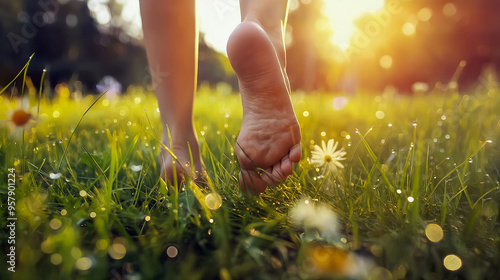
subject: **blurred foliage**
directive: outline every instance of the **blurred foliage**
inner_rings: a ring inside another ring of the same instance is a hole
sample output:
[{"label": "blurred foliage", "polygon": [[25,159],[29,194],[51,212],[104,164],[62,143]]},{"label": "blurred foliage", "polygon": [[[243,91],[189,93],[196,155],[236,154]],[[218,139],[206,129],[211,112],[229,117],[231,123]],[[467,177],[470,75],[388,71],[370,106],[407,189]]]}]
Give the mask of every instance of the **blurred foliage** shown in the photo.
[{"label": "blurred foliage", "polygon": [[[307,90],[315,89],[334,90],[342,89],[354,92],[361,88],[381,90],[390,85],[408,93],[415,82],[425,82],[432,88],[437,83],[447,85],[451,80],[462,59],[466,64],[458,83],[468,89],[481,81],[483,71],[497,72],[500,68],[500,23],[495,19],[500,10],[500,3],[495,0],[470,1],[462,0],[386,0],[386,7],[380,12],[366,15],[356,21],[357,31],[351,41],[351,45],[345,53],[331,43],[329,38],[336,33],[329,25],[324,13],[323,4],[325,0],[314,0],[310,1],[299,1],[301,7],[290,13],[288,25],[292,38],[287,51],[288,67],[292,88]],[[380,59],[385,56],[392,60],[389,68],[382,67]]]},{"label": "blurred foliage", "polygon": [[[151,83],[151,74],[147,66],[145,51],[139,41],[125,33],[126,24],[120,19],[121,7],[117,1],[110,1],[105,4],[112,17],[111,23],[105,26],[99,25],[89,10],[86,1],[71,0],[67,1],[51,0],[29,1],[8,0],[0,3],[0,71],[0,85],[5,85],[13,78],[10,74],[16,72],[16,68],[25,62],[32,53],[37,53],[31,64],[29,75],[38,81],[44,68],[48,69],[47,82],[53,86],[62,82],[80,81],[86,91],[96,91],[96,85],[106,76],[113,76],[121,85],[124,90],[131,85],[138,85],[146,87]],[[199,53],[199,83],[207,83],[213,86],[223,81],[236,89],[237,81],[226,57],[216,52],[206,45],[201,34]]]}]

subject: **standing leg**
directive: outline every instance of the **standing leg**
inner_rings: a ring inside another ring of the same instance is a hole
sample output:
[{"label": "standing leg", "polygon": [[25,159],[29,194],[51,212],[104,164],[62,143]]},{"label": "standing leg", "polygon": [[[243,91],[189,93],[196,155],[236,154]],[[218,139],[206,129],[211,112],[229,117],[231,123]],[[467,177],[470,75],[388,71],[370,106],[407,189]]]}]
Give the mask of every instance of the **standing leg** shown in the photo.
[{"label": "standing leg", "polygon": [[241,166],[240,183],[243,191],[249,190],[262,193],[268,185],[274,185],[286,179],[293,171],[293,164],[301,159],[300,130],[291,102],[288,78],[285,69],[285,52],[283,36],[287,13],[287,0],[240,0],[242,19],[242,23],[238,25],[229,38],[227,49],[229,59],[238,77],[243,108],[243,118],[241,131],[238,137],[235,151]]},{"label": "standing leg", "polygon": [[[177,157],[180,164],[175,166],[178,173],[182,168],[192,177],[196,177],[196,174],[189,174],[191,167],[188,167],[190,163],[189,146],[192,152],[194,169],[198,172],[202,172],[203,166],[201,159],[199,146],[193,124],[193,106],[197,75],[198,41],[198,32],[196,20],[195,0],[163,0],[159,1],[147,0],[140,0],[141,13],[143,26],[144,40],[149,64],[153,78],[153,85],[157,98],[163,126],[162,143],[171,149]],[[162,176],[171,181],[173,177],[173,168],[172,157],[162,148],[161,164],[162,168]],[[172,147],[168,138],[167,127],[170,131],[172,140]],[[159,76],[158,72],[167,73]]]}]

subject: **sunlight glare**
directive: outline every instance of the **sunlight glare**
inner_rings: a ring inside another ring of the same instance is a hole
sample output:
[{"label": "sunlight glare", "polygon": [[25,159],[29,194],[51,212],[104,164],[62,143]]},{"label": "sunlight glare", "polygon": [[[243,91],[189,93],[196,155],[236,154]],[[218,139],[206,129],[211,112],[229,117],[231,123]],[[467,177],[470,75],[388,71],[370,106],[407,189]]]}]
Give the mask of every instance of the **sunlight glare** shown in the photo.
[{"label": "sunlight glare", "polygon": [[350,40],[356,31],[354,23],[355,20],[367,13],[374,13],[383,9],[384,5],[384,0],[359,0],[355,1],[349,0],[334,0],[330,1],[325,1],[325,15],[330,19],[330,23],[333,29],[334,33],[332,38],[332,42],[343,50],[346,50],[349,46]]}]

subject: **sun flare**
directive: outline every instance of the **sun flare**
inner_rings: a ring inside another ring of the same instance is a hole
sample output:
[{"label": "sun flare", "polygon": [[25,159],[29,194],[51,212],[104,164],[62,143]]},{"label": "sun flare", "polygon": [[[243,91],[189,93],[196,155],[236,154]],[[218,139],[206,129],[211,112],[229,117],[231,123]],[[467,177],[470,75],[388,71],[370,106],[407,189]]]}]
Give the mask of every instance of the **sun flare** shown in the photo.
[{"label": "sun flare", "polygon": [[355,28],[354,21],[358,18],[367,13],[374,13],[383,9],[384,5],[384,0],[329,0],[324,2],[325,4],[324,14],[329,18],[331,26],[334,32],[334,34],[331,40],[332,42],[343,50],[345,50],[349,47],[350,39],[355,33]]}]

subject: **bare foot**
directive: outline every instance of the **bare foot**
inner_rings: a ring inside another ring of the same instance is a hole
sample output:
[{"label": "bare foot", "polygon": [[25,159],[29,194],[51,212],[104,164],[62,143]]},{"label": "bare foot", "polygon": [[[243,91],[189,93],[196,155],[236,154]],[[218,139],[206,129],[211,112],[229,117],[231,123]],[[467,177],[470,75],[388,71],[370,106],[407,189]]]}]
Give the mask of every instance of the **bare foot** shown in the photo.
[{"label": "bare foot", "polygon": [[[175,164],[175,171],[177,175],[177,182],[183,181],[187,176],[193,180],[199,180],[203,178],[205,170],[203,162],[201,158],[199,146],[198,142],[195,136],[193,135],[189,137],[181,137],[172,139],[172,147],[171,147],[167,132],[162,135],[162,143],[172,151],[176,157]],[[174,171],[172,158],[171,154],[161,147],[161,151],[159,159],[161,168],[161,177],[172,184],[174,183]],[[193,158],[192,163],[189,149],[191,149],[191,153]],[[176,139],[183,139],[183,141],[175,142]]]},{"label": "bare foot", "polygon": [[268,185],[273,186],[286,179],[293,171],[293,164],[301,159],[300,128],[291,103],[288,84],[288,79],[283,65],[284,59],[284,49],[280,39],[270,37],[256,21],[245,20],[234,30],[229,39],[227,47],[228,56],[232,66],[238,76],[243,108],[243,117],[242,126],[235,149],[241,167],[240,178],[240,186],[245,193],[247,190],[262,193]]}]

